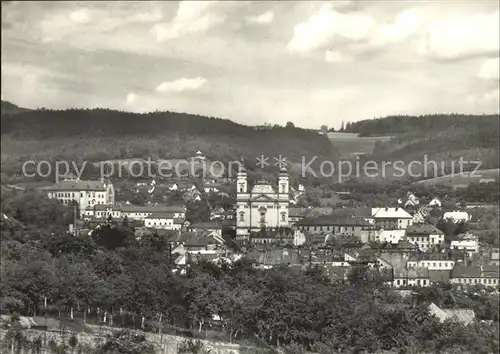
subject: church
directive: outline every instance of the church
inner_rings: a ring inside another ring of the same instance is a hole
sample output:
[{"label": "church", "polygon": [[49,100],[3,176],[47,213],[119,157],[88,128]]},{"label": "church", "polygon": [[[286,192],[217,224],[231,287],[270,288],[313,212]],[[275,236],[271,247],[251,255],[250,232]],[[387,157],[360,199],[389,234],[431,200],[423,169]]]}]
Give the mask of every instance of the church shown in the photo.
[{"label": "church", "polygon": [[239,171],[237,176],[236,221],[236,238],[242,240],[248,240],[251,232],[257,232],[263,229],[268,229],[289,228],[289,178],[286,169],[281,169],[279,175],[277,185],[272,185],[266,181],[260,181],[251,187],[248,184],[248,179],[246,171],[243,166]]}]

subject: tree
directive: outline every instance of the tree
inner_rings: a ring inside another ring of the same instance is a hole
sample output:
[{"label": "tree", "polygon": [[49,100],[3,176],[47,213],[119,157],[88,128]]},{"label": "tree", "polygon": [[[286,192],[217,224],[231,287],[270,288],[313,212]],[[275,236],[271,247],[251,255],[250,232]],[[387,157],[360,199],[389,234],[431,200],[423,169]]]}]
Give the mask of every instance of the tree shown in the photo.
[{"label": "tree", "polygon": [[289,122],[291,121],[287,122],[285,127],[288,128],[295,128],[294,124],[292,123],[294,122]]},{"label": "tree", "polygon": [[78,340],[75,334],[74,334],[69,338],[69,342],[68,344],[70,345],[72,353],[74,353],[74,351],[78,343]]}]

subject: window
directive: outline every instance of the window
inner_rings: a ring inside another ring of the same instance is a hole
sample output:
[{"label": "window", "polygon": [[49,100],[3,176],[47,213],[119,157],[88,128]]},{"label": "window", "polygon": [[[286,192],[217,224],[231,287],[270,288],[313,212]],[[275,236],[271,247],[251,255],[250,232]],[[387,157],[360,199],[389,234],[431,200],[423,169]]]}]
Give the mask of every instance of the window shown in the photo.
[{"label": "window", "polygon": [[239,187],[239,192],[243,192],[244,190],[244,184],[240,184]]},{"label": "window", "polygon": [[286,220],[286,213],[284,212],[281,213],[281,218],[282,222],[285,222]]},{"label": "window", "polygon": [[244,221],[244,214],[245,216],[244,212],[240,212],[240,221]]},{"label": "window", "polygon": [[287,185],[283,184],[281,186],[281,193],[286,193],[286,186]]},{"label": "window", "polygon": [[265,223],[265,212],[263,211],[261,212],[260,213],[260,221],[261,223]]},{"label": "window", "polygon": [[397,285],[400,285],[400,281],[399,278],[396,282]]}]

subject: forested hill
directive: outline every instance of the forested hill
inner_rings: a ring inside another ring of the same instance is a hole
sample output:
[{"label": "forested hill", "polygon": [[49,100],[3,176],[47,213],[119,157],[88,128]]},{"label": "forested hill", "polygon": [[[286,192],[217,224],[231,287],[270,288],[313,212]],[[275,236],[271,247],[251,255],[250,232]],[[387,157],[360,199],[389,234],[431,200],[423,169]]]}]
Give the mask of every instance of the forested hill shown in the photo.
[{"label": "forested hill", "polygon": [[7,101],[3,101],[2,99],[1,104],[1,112],[2,116],[8,114],[16,114],[21,112],[28,111],[28,109],[20,107]]},{"label": "forested hill", "polygon": [[389,116],[384,118],[365,120],[349,123],[345,127],[345,132],[357,133],[361,136],[371,136],[409,134],[432,131],[433,132],[447,130],[451,128],[465,129],[475,131],[481,130],[487,133],[493,127],[498,127],[493,131],[498,131],[499,115],[474,115],[452,114],[432,114],[434,115],[410,116]]},{"label": "forested hill", "polygon": [[239,124],[227,119],[214,118],[183,113],[165,112],[155,112],[143,114],[123,112],[105,109],[71,109],[67,110],[34,110],[21,112],[11,115],[2,114],[1,125],[2,145],[3,155],[12,158],[29,156],[39,158],[72,153],[88,159],[91,153],[95,158],[103,159],[154,156],[169,158],[187,156],[191,156],[199,149],[208,157],[221,160],[247,157],[253,161],[262,154],[271,157],[281,154],[287,157],[289,161],[301,161],[302,156],[310,157],[314,156],[332,158],[332,146],[327,138],[309,130],[292,127],[281,127],[277,126],[264,130],[257,130],[253,127]]}]

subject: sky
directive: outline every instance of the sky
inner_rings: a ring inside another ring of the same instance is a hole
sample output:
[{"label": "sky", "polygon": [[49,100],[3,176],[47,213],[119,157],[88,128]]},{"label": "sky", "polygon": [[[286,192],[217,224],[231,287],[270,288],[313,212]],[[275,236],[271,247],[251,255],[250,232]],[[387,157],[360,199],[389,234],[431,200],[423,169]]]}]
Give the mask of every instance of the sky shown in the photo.
[{"label": "sky", "polygon": [[284,124],[291,120],[297,127],[318,128],[322,125],[338,128],[342,121],[355,121],[396,114],[415,115],[431,113],[497,113],[499,109],[499,1],[386,1],[320,1],[265,1],[97,2],[2,2],[2,99],[27,108],[107,108],[136,112],[166,110],[226,118],[245,124]]}]

